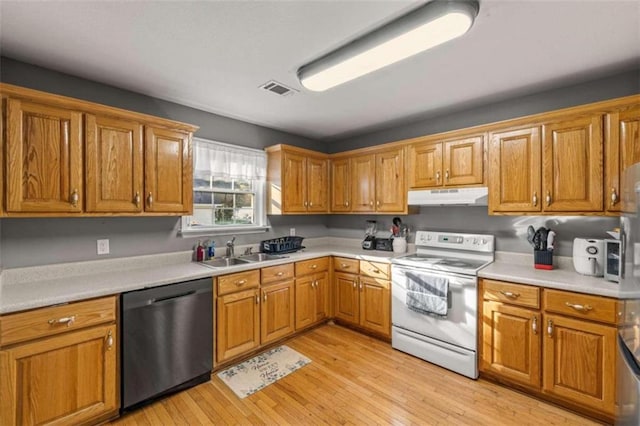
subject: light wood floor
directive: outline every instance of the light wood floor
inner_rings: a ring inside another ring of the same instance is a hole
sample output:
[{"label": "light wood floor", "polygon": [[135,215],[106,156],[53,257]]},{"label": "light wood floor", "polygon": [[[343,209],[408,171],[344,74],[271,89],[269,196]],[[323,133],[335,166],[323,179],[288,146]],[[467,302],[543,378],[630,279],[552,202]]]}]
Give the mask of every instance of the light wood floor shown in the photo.
[{"label": "light wood floor", "polygon": [[255,424],[278,425],[330,424],[359,425],[387,424],[448,425],[592,425],[598,424],[576,414],[481,379],[474,381],[395,350],[388,344],[336,325],[325,325],[290,340],[285,344],[313,360],[310,364],[245,399],[240,399],[214,375],[211,381],[161,400],[112,422],[118,425],[196,425]]}]

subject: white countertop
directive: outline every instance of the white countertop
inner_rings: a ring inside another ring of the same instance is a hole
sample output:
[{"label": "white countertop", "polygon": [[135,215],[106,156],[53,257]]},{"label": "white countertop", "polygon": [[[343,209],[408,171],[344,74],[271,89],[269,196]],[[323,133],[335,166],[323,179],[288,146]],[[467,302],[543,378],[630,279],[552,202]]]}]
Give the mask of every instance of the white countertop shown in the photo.
[{"label": "white countertop", "polygon": [[554,257],[554,270],[535,269],[533,263],[533,256],[528,254],[496,252],[496,261],[479,271],[479,277],[557,289],[623,299],[639,297],[639,293],[621,292],[617,283],[608,281],[601,277],[584,276],[575,272],[571,257]]},{"label": "white countertop", "polygon": [[286,258],[276,260],[250,263],[215,269],[191,261],[192,251],[183,252],[51,265],[3,270],[0,279],[0,314],[3,314],[119,293],[207,277],[211,277],[318,257],[334,255],[381,262],[389,262],[394,256],[401,255],[389,252],[361,250],[358,240],[318,238],[315,244],[311,241],[303,251],[288,254]]},{"label": "white countertop", "polygon": [[[134,290],[226,274],[325,256],[340,256],[380,262],[390,262],[394,257],[404,255],[391,252],[361,250],[359,240],[336,238],[305,239],[306,250],[290,254],[286,258],[269,261],[250,263],[223,268],[211,268],[191,261],[192,251],[133,257],[8,269],[3,270],[0,275],[0,314],[7,313],[115,294]],[[640,295],[620,292],[617,284],[598,278],[579,275],[573,269],[570,258],[555,258],[555,269],[550,271],[533,269],[532,255],[496,252],[496,261],[479,272],[480,277],[618,298],[632,298]],[[414,249],[410,244],[409,251]]]}]

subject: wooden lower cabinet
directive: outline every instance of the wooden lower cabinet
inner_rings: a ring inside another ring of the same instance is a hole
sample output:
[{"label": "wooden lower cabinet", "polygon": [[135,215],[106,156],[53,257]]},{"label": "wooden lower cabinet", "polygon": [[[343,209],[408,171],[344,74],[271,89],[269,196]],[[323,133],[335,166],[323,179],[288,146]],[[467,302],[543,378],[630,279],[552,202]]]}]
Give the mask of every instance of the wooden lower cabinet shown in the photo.
[{"label": "wooden lower cabinet", "polygon": [[[341,272],[334,272],[334,286],[336,294],[335,301],[335,316],[337,319],[390,338],[390,280]],[[360,272],[364,272],[365,268],[361,260]]]},{"label": "wooden lower cabinet", "polygon": [[298,330],[317,323],[328,317],[329,313],[329,281],[327,271],[322,273],[304,276],[296,279],[295,294],[295,329]]},{"label": "wooden lower cabinet", "polygon": [[260,343],[264,345],[290,334],[294,331],[294,305],[295,301],[294,292],[294,280],[288,280],[283,282],[267,286],[261,289],[262,296],[261,311],[261,336]]},{"label": "wooden lower cabinet", "polygon": [[260,298],[258,289],[253,289],[217,297],[216,331],[216,356],[217,362],[222,362],[235,357],[256,348],[260,345]]},{"label": "wooden lower cabinet", "polygon": [[599,324],[557,315],[544,314],[545,327],[543,375],[543,392],[593,408],[613,416],[615,408],[616,358],[616,327]]},{"label": "wooden lower cabinet", "polygon": [[541,337],[540,332],[541,316],[539,312],[498,302],[484,300],[483,305],[481,322],[482,356],[480,360],[480,370],[484,372],[491,372],[515,382],[538,388],[541,382]]},{"label": "wooden lower cabinet", "polygon": [[617,300],[609,298],[549,289],[540,289],[529,286],[483,279],[480,285],[480,344],[479,367],[482,374],[519,387],[541,397],[545,397],[574,409],[611,421],[615,415],[616,403]]},{"label": "wooden lower cabinet", "polygon": [[78,424],[91,422],[116,414],[119,404],[117,396],[117,356],[118,352],[116,326],[113,324],[100,326],[62,334],[51,337],[13,346],[0,351],[0,425],[50,424]]},{"label": "wooden lower cabinet", "polygon": [[336,318],[353,324],[358,325],[360,316],[359,303],[358,276],[353,274],[336,272],[334,275],[336,297],[335,306],[335,314]]},{"label": "wooden lower cabinet", "polygon": [[390,282],[386,280],[380,280],[367,277],[360,277],[360,325],[365,328],[376,332],[383,335],[390,336]]}]

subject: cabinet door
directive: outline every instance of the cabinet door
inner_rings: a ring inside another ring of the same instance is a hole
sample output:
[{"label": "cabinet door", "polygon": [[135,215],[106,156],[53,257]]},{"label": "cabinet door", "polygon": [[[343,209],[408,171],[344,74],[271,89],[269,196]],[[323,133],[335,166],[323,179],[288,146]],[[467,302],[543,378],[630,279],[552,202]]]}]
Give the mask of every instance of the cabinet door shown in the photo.
[{"label": "cabinet door", "polygon": [[192,151],[190,134],[181,132],[157,128],[147,127],[145,137],[145,193],[144,197],[145,211],[152,212],[177,213],[191,214],[193,209],[192,202]]},{"label": "cabinet door", "polygon": [[443,182],[442,165],[442,143],[438,142],[432,143],[420,143],[409,146],[408,160],[409,164],[409,188],[420,188],[427,187],[442,186]]},{"label": "cabinet door", "polygon": [[375,185],[376,167],[374,155],[363,155],[351,158],[351,189],[352,211],[357,212],[370,212],[375,211],[374,201],[375,195]]},{"label": "cabinet door", "polygon": [[375,182],[376,200],[375,210],[379,212],[401,212],[405,210],[407,192],[405,187],[404,168],[404,148],[395,149],[376,154]]},{"label": "cabinet door", "polygon": [[482,184],[484,171],[484,136],[475,136],[459,140],[446,141],[443,143],[444,157],[444,185],[465,185]]},{"label": "cabinet door", "polygon": [[494,133],[490,135],[489,156],[490,161],[489,172],[489,212],[541,212],[541,147],[538,127],[523,129]]},{"label": "cabinet door", "polygon": [[360,277],[360,290],[361,294],[360,305],[360,325],[366,328],[386,336],[390,336],[390,282],[386,280],[375,279],[366,277]]},{"label": "cabinet door", "polygon": [[79,424],[88,423],[92,420],[116,412],[118,405],[116,384],[118,374],[116,362],[118,352],[116,326],[108,325],[63,334],[53,337],[15,346],[0,352],[0,425],[42,424],[52,423],[61,424]]},{"label": "cabinet door", "polygon": [[305,156],[284,151],[282,161],[283,161],[282,182],[282,194],[283,212],[288,213],[303,213],[307,211],[307,183],[306,160]]},{"label": "cabinet door", "polygon": [[336,318],[355,324],[359,324],[359,302],[358,279],[357,275],[342,273],[335,273],[334,275],[336,296],[335,313]]},{"label": "cabinet door", "polygon": [[330,312],[329,302],[330,298],[329,293],[329,277],[328,272],[318,274],[314,275],[315,282],[314,286],[315,312],[315,317],[314,322],[319,322],[330,316],[329,310]]},{"label": "cabinet door", "polygon": [[86,141],[86,212],[141,212],[143,208],[142,202],[143,186],[143,162],[142,125],[138,123],[115,118],[111,118],[91,115],[86,115],[86,125],[85,129]]},{"label": "cabinet door", "polygon": [[266,344],[293,333],[294,329],[294,280],[288,280],[281,283],[270,285],[265,287],[261,290],[262,294],[261,321],[261,344]]},{"label": "cabinet door", "polygon": [[313,275],[307,275],[300,278],[297,278],[295,282],[295,326],[296,330],[304,328],[314,323],[315,321],[315,309],[314,286],[315,280]]},{"label": "cabinet door", "polygon": [[82,113],[15,99],[7,99],[6,150],[6,212],[61,213],[78,213],[82,211],[83,202],[82,125]]},{"label": "cabinet door", "polygon": [[541,381],[541,316],[539,312],[485,300],[483,304],[483,316],[481,324],[482,354],[480,361],[480,371],[493,373],[500,377],[528,386],[539,389]]},{"label": "cabinet door", "polygon": [[347,212],[351,211],[351,183],[350,160],[346,157],[345,159],[331,160],[331,185],[332,189],[331,194],[331,203],[330,207],[332,212]]},{"label": "cabinet door", "polygon": [[548,124],[543,126],[543,193],[544,211],[551,212],[575,211],[580,212],[603,211],[603,154],[602,119],[600,115],[588,117],[583,117],[561,122]]},{"label": "cabinet door", "polygon": [[544,318],[545,335],[543,363],[543,391],[550,394],[593,408],[613,416],[615,403],[616,355],[616,328],[595,323],[545,313]]},{"label": "cabinet door", "polygon": [[308,203],[307,208],[307,212],[328,212],[328,190],[329,186],[328,181],[328,160],[310,157],[308,157],[306,161],[307,175],[307,198]]},{"label": "cabinet door", "polygon": [[248,290],[223,296],[217,298],[216,330],[216,346],[217,362],[221,362],[249,351],[259,346],[260,342],[260,299],[258,290]]},{"label": "cabinet door", "polygon": [[607,135],[606,144],[607,150],[605,196],[605,203],[608,211],[613,212],[619,212],[621,209],[620,199],[621,181],[622,172],[629,166],[640,161],[640,106],[636,106],[609,114],[607,116]]}]

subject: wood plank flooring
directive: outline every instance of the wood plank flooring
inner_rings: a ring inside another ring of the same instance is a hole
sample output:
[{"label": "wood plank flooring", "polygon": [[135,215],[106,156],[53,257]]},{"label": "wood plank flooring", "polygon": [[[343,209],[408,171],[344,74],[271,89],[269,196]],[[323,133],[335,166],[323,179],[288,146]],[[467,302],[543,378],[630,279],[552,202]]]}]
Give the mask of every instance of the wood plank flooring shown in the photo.
[{"label": "wood plank flooring", "polygon": [[595,425],[599,424],[571,412],[481,379],[474,381],[393,349],[388,344],[336,325],[325,325],[290,340],[285,344],[313,360],[310,364],[245,399],[240,399],[214,375],[211,381],[166,398],[114,420],[113,425],[328,425],[409,425]]}]

